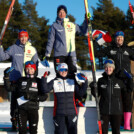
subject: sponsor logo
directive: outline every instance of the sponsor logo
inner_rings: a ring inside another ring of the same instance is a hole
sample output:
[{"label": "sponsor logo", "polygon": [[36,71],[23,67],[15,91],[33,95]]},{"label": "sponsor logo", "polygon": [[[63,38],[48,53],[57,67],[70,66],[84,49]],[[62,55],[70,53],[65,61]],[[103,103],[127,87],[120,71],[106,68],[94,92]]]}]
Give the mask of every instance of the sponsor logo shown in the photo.
[{"label": "sponsor logo", "polygon": [[22,86],[26,86],[27,84],[28,83],[24,81],[23,83],[22,81]]},{"label": "sponsor logo", "polygon": [[32,87],[33,87],[37,88],[37,83],[32,83]]},{"label": "sponsor logo", "polygon": [[15,54],[15,56],[23,56],[23,54]]},{"label": "sponsor logo", "polygon": [[62,32],[64,30],[59,30],[57,31]]},{"label": "sponsor logo", "polygon": [[130,54],[126,51],[122,54],[127,55],[128,55]]},{"label": "sponsor logo", "polygon": [[106,85],[101,85],[101,88],[106,88],[108,86]]},{"label": "sponsor logo", "polygon": [[72,121],[75,122],[76,122],[77,118],[77,117],[76,115]]},{"label": "sponsor logo", "polygon": [[31,53],[31,50],[27,50],[28,53]]},{"label": "sponsor logo", "polygon": [[36,88],[29,88],[29,91],[37,92],[39,90]]},{"label": "sponsor logo", "polygon": [[116,51],[110,50],[112,51],[109,52],[113,55],[114,55],[118,52]]},{"label": "sponsor logo", "polygon": [[117,82],[116,85],[113,87],[117,88],[121,88],[120,87]]}]

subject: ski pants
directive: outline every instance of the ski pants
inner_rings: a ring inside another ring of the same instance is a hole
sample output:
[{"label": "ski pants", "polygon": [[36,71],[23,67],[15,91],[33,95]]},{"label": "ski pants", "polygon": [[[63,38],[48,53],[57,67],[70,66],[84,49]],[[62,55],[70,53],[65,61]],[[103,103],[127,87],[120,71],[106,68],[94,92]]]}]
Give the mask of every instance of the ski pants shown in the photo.
[{"label": "ski pants", "polygon": [[29,109],[31,110],[27,110],[19,109],[18,119],[19,127],[19,134],[26,134],[27,132],[27,120],[29,123],[29,130],[30,134],[37,134],[38,119],[39,118],[38,115],[38,110],[33,109],[35,110],[33,110]]},{"label": "ski pants", "polygon": [[123,112],[132,112],[132,100],[131,95],[132,93],[131,92],[123,91],[122,94],[123,108]]},{"label": "ski pants", "polygon": [[11,118],[16,118],[17,106],[17,95],[15,91],[11,92],[11,99],[10,108],[10,112]]},{"label": "ski pants", "polygon": [[123,80],[121,81],[125,84],[126,88],[126,91],[122,91],[122,96],[123,108],[123,112],[132,112],[132,98],[131,97],[133,89],[133,79],[126,77],[121,77],[123,78],[118,78],[121,80]]},{"label": "ski pants", "polygon": [[121,119],[121,115],[101,115],[102,125],[102,134],[108,134],[108,132],[109,122],[110,122],[112,130],[112,134],[120,134],[120,129]]},{"label": "ski pants", "polygon": [[57,72],[57,66],[61,63],[66,63],[68,66],[68,73],[71,74],[75,74],[73,73],[77,72],[76,63],[76,57],[68,56],[60,56],[58,57],[54,57],[54,64],[56,74]]},{"label": "ski pants", "polygon": [[54,134],[64,134],[65,126],[67,126],[67,130],[68,134],[77,134],[77,115],[70,115],[66,116],[56,116],[53,118],[55,129]]}]

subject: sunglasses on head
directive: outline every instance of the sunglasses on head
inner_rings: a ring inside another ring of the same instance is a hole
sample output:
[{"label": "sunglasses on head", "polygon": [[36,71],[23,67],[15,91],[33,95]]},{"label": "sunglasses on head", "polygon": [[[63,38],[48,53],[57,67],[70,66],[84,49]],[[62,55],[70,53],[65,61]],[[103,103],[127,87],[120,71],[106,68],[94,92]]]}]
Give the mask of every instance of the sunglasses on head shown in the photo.
[{"label": "sunglasses on head", "polygon": [[111,60],[107,60],[103,63],[105,64],[110,63],[110,64],[114,64],[115,63]]},{"label": "sunglasses on head", "polygon": [[32,61],[28,61],[24,64],[26,65],[31,64],[31,65],[36,64]]},{"label": "sunglasses on head", "polygon": [[58,71],[63,72],[65,71],[66,72],[69,70],[67,69],[62,68]]}]

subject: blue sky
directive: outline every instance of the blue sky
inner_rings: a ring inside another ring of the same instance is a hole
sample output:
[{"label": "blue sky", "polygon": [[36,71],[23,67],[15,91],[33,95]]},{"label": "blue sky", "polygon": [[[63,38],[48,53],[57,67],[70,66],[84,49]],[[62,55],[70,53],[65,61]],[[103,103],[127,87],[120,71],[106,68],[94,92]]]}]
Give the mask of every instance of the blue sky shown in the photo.
[{"label": "blue sky", "polygon": [[[34,2],[37,2],[37,6],[36,10],[37,10],[39,16],[43,16],[47,19],[49,19],[49,24],[51,24],[55,21],[57,9],[58,6],[62,4],[66,6],[68,10],[68,14],[70,14],[74,16],[76,20],[76,23],[81,24],[83,21],[85,12],[84,5],[84,0],[34,0]],[[112,0],[112,1],[114,5],[114,6],[118,7],[125,13],[127,12],[128,6],[128,2],[129,0]],[[89,7],[89,11],[90,11],[92,15],[92,11],[91,6],[92,6],[96,8],[97,7],[96,3],[98,3],[98,0],[88,0]],[[131,2],[132,5],[134,5],[134,0],[130,0]],[[25,1],[23,0],[18,0],[22,3]]]}]

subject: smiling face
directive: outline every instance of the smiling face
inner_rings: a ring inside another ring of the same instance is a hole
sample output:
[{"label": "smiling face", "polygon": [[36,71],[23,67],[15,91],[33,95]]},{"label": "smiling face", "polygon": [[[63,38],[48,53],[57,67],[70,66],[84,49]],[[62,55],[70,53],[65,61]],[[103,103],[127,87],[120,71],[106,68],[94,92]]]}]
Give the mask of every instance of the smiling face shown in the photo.
[{"label": "smiling face", "polygon": [[65,13],[64,9],[61,9],[58,13],[58,17],[62,19],[64,19],[66,16],[66,11]]},{"label": "smiling face", "polygon": [[26,73],[30,75],[33,75],[35,73],[35,69],[31,67],[27,67],[26,69]]},{"label": "smiling face", "polygon": [[67,76],[68,72],[68,70],[64,69],[66,70],[63,70],[59,71],[60,76],[65,77]]},{"label": "smiling face", "polygon": [[105,67],[105,71],[107,75],[111,75],[113,73],[114,69],[114,68],[110,66],[106,66],[108,67]]},{"label": "smiling face", "polygon": [[24,36],[22,37],[20,37],[20,43],[24,45],[25,45],[28,40],[28,37]]},{"label": "smiling face", "polygon": [[124,37],[122,36],[117,36],[115,40],[116,43],[118,47],[122,46],[124,41]]}]

